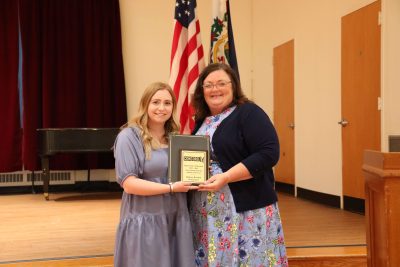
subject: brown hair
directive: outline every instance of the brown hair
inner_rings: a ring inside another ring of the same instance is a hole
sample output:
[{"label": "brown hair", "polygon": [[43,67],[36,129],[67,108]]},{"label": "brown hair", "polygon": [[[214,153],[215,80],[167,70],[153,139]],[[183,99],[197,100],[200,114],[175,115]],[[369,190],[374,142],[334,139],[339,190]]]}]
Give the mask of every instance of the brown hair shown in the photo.
[{"label": "brown hair", "polygon": [[210,110],[205,100],[204,95],[203,85],[204,81],[210,73],[215,71],[222,70],[230,77],[232,87],[233,95],[233,99],[228,107],[236,105],[240,105],[247,102],[251,102],[244,94],[241,87],[240,82],[235,72],[229,65],[222,63],[212,63],[207,66],[201,73],[199,76],[192,99],[192,104],[194,108],[195,112],[195,121],[202,120],[211,114]]}]

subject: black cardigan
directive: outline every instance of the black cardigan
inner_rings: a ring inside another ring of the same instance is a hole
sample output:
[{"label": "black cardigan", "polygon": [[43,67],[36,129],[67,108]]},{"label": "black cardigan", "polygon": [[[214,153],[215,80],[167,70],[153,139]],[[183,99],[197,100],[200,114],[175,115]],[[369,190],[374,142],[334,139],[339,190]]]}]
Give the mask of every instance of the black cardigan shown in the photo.
[{"label": "black cardigan", "polygon": [[[241,212],[255,209],[267,206],[277,201],[277,197],[274,188],[274,178],[272,167],[278,162],[279,156],[279,141],[275,129],[266,113],[259,107],[252,103],[246,103],[236,107],[236,108],[228,117],[223,120],[214,133],[212,140],[212,144],[216,158],[224,172],[225,172],[238,163],[241,162],[246,166],[253,178],[228,184],[232,193],[237,212]],[[197,121],[193,133],[196,133],[204,121]]]}]

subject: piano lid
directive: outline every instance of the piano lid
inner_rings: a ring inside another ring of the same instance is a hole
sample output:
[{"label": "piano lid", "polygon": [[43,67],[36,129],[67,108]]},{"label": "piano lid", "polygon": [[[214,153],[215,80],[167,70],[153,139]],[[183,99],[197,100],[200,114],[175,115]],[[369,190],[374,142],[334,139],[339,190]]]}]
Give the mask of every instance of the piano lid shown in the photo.
[{"label": "piano lid", "polygon": [[37,129],[39,146],[38,151],[40,156],[47,155],[53,155],[57,153],[75,153],[98,152],[111,152],[115,139],[119,132],[119,128],[41,128]]}]

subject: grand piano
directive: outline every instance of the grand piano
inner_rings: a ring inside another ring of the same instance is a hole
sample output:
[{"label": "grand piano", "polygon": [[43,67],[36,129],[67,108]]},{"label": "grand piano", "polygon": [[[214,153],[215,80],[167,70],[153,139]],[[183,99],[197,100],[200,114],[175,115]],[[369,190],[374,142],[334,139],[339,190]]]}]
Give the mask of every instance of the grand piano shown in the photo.
[{"label": "grand piano", "polygon": [[37,130],[39,144],[38,153],[41,159],[41,165],[43,173],[43,190],[45,199],[49,200],[49,188],[50,174],[49,157],[59,153],[75,153],[112,152],[112,147],[116,137],[119,132],[119,128],[42,128]]}]

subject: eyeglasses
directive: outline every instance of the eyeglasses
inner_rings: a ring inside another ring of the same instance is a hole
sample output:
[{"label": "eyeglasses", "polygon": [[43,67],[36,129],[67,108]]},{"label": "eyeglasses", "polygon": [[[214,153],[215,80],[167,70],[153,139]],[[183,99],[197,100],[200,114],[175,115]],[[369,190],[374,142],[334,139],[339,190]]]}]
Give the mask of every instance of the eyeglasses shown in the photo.
[{"label": "eyeglasses", "polygon": [[214,84],[212,83],[203,84],[203,89],[208,90],[210,90],[214,88],[214,86],[218,89],[223,89],[230,83],[232,82],[230,81],[218,81],[218,82]]}]

